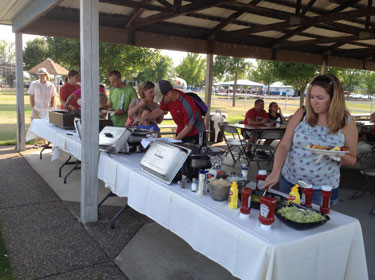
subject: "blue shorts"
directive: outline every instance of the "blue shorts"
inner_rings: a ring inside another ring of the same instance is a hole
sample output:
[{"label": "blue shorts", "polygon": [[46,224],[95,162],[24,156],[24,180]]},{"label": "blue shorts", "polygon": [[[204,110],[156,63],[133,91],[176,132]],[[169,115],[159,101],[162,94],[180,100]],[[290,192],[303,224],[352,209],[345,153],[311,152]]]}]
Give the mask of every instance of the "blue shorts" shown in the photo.
[{"label": "blue shorts", "polygon": [[[288,181],[287,181],[283,175],[281,175],[280,186],[279,190],[284,193],[289,194],[289,193],[294,185]],[[321,205],[321,190],[319,189],[314,189],[312,200],[312,203],[317,205]],[[330,201],[331,205],[336,205],[338,202],[338,188],[336,188],[332,190],[331,197]],[[299,193],[302,194],[301,188],[299,188]]]}]

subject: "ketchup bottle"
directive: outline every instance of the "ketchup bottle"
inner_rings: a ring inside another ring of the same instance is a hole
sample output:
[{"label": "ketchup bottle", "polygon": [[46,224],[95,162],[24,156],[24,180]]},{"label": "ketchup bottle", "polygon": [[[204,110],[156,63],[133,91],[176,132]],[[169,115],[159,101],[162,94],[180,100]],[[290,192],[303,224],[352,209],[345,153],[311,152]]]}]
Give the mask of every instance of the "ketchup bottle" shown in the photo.
[{"label": "ketchup bottle", "polygon": [[261,228],[263,229],[267,229],[267,230],[271,228],[271,226],[275,219],[274,216],[276,206],[276,202],[275,198],[270,197],[266,196],[262,196],[260,200],[259,220],[261,224]]},{"label": "ketchup bottle", "polygon": [[312,185],[308,184],[301,184],[302,190],[302,205],[311,208],[312,206],[312,198],[314,190],[313,191]]},{"label": "ketchup bottle", "polygon": [[240,216],[241,218],[245,218],[249,217],[250,212],[251,208],[251,201],[252,189],[246,187],[242,189],[241,194],[241,201]]},{"label": "ketchup bottle", "polygon": [[257,189],[261,189],[265,180],[266,180],[267,176],[267,171],[265,170],[260,170],[259,169],[258,174],[256,177],[256,187]]},{"label": "ketchup bottle", "polygon": [[332,187],[327,185],[323,185],[322,187],[321,194],[322,195],[321,202],[320,212],[324,213],[325,214],[329,214],[330,210],[330,200]]}]

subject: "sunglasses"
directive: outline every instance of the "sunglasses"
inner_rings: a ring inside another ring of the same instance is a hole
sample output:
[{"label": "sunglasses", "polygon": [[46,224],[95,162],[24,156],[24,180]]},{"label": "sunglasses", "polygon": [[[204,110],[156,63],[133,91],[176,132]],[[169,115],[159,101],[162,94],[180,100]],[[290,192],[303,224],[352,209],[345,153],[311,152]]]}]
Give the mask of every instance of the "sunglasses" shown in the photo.
[{"label": "sunglasses", "polygon": [[333,82],[331,78],[327,75],[320,75],[316,77],[312,82],[312,84],[317,83],[324,83],[329,85],[330,86],[334,85],[333,84]]}]

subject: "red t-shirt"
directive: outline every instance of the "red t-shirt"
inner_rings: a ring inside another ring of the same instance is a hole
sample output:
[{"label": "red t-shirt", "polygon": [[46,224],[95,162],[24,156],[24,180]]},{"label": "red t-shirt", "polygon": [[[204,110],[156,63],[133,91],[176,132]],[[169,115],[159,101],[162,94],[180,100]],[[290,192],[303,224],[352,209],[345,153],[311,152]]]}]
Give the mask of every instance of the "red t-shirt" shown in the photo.
[{"label": "red t-shirt", "polygon": [[244,124],[248,124],[247,120],[248,118],[252,119],[256,121],[260,121],[264,119],[265,118],[269,120],[269,117],[266,111],[265,110],[261,110],[259,113],[255,108],[251,108],[253,109],[248,110],[245,116],[244,123]]},{"label": "red t-shirt", "polygon": [[[66,83],[65,85],[61,87],[60,92],[60,100],[66,101],[71,94],[73,94],[73,92],[80,88],[80,85],[77,84],[73,85],[69,83]],[[77,104],[77,100],[75,100],[71,102],[71,105],[75,106],[77,108],[81,107]],[[61,105],[62,110],[64,108],[62,104]],[[72,111],[70,110],[72,109],[68,108],[69,111]]]},{"label": "red t-shirt", "polygon": [[193,136],[197,135],[205,130],[205,125],[199,109],[196,104],[193,98],[187,95],[183,92],[176,89],[174,90],[179,93],[179,97],[177,101],[166,104],[162,100],[159,107],[162,111],[169,111],[173,119],[177,126],[177,135],[183,130],[186,125],[192,125],[193,127],[190,132],[185,137]]}]

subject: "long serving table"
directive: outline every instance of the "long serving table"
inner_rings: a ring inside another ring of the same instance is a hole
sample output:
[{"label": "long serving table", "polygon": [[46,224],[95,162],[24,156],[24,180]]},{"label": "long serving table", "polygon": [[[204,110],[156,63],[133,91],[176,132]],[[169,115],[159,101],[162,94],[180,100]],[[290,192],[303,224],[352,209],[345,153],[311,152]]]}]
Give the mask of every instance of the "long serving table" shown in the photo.
[{"label": "long serving table", "polygon": [[64,166],[73,164],[75,166],[64,176],[64,183],[66,183],[67,178],[74,170],[78,170],[81,158],[81,142],[78,135],[76,134],[74,130],[68,130],[60,128],[50,123],[45,119],[35,119],[32,121],[26,136],[26,141],[28,141],[40,137],[45,139],[53,144],[53,149],[52,160],[58,159],[61,155],[61,150],[75,157],[77,161],[70,162],[71,156],[66,160],[59,170],[59,177],[61,177],[61,171]]},{"label": "long serving table", "polygon": [[334,211],[330,213],[331,220],[324,225],[307,231],[297,231],[283,224],[277,218],[270,231],[261,230],[257,210],[252,209],[249,219],[239,219],[239,210],[233,210],[228,207],[226,202],[217,202],[211,199],[207,194],[201,197],[187,189],[182,189],[176,184],[168,185],[142,171],[140,167],[141,154],[121,155],[111,155],[101,152],[98,171],[98,177],[118,195],[128,197],[128,205],[137,211],[146,215],[185,240],[191,247],[224,267],[234,275],[243,279],[368,279],[367,268],[361,227],[358,220]]},{"label": "long serving table", "polygon": [[[239,210],[233,210],[228,207],[226,202],[217,202],[211,199],[207,194],[201,197],[187,189],[182,189],[176,184],[168,185],[152,177],[141,170],[140,163],[143,154],[117,155],[100,152],[98,176],[112,192],[119,196],[128,197],[128,205],[139,212],[148,216],[186,241],[194,249],[223,266],[235,276],[246,279],[368,279],[367,268],[361,227],[358,220],[334,211],[330,213],[331,220],[321,227],[305,231],[297,231],[286,226],[277,219],[269,231],[263,231],[257,218],[259,211],[252,209],[249,219],[239,219]],[[76,135],[71,136],[67,135],[68,131],[56,127],[43,120],[34,120],[28,137],[43,137],[53,143],[57,147],[80,158],[80,139]]]}]

